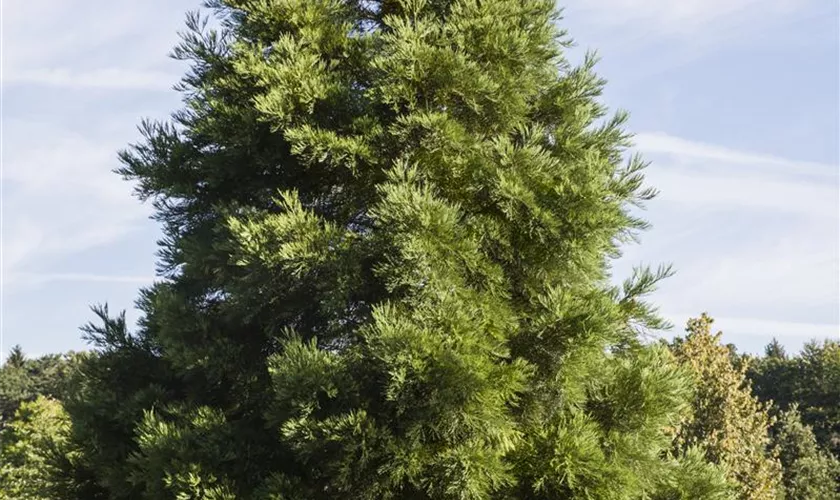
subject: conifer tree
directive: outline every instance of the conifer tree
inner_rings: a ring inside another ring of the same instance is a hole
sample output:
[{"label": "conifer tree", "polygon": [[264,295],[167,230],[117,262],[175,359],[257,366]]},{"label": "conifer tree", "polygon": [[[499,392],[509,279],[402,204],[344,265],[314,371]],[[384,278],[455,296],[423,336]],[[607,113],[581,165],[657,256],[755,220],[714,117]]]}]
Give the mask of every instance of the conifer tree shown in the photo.
[{"label": "conifer tree", "polygon": [[783,345],[774,337],[771,342],[765,348],[765,356],[768,358],[772,358],[782,360],[787,360],[788,358],[786,351]]},{"label": "conifer tree", "polygon": [[85,380],[67,404],[75,435],[104,498],[412,499],[721,498],[729,495],[723,472],[696,453],[670,455],[669,432],[689,408],[691,381],[662,346],[644,347],[636,340],[640,329],[664,325],[642,298],[670,271],[640,269],[620,287],[610,286],[609,262],[644,224],[630,210],[655,194],[642,186],[643,160],[625,155],[630,144],[622,113],[610,117],[598,98],[605,83],[593,73],[594,56],[574,67],[565,60],[570,41],[558,28],[554,0],[228,0],[210,2],[222,23],[215,32],[196,14],[174,55],[194,63],[182,85],[187,105],[169,123],[143,123],[145,141],[124,152],[122,175],[137,182],[140,197],[153,203],[165,235],[161,243],[160,282],[142,292],[138,304],[145,315],[137,332],[128,332],[124,318],[96,308],[102,322],[85,329],[99,353],[85,364]]},{"label": "conifer tree", "polygon": [[785,498],[789,500],[840,500],[840,462],[828,452],[819,449],[816,439],[810,427],[802,423],[797,406],[794,404],[790,410],[782,412],[772,429],[773,445],[777,452],[783,468],[783,479],[785,490]]},{"label": "conifer tree", "polygon": [[0,369],[0,429],[13,417],[21,403],[35,400],[39,395],[61,400],[67,392],[69,383],[84,354],[70,352],[59,355],[47,355],[36,358],[27,358],[23,352],[20,346],[14,346]]},{"label": "conifer tree", "polygon": [[14,368],[22,368],[26,361],[26,357],[20,345],[14,345],[10,351],[9,354],[4,362],[4,366]]},{"label": "conifer tree", "polygon": [[833,454],[836,458],[840,459],[840,341],[827,339],[821,341],[813,340],[806,343],[801,352],[794,356],[774,356],[772,344],[768,346],[766,356],[753,360],[748,374],[753,383],[755,393],[761,401],[772,402],[781,410],[786,411],[796,405],[804,423],[811,427],[820,446]]},{"label": "conifer tree", "polygon": [[745,375],[747,365],[734,366],[730,348],[721,344],[721,332],[712,335],[711,326],[714,320],[704,313],[701,317],[689,320],[686,331],[688,336],[674,340],[673,349],[676,356],[694,375],[697,385],[691,416],[681,423],[676,440],[677,448],[702,447],[708,459],[725,467],[729,476],[739,487],[739,497],[745,500],[776,499],[781,491],[781,467],[771,447],[768,431],[772,421],[765,406],[752,396],[749,382]]},{"label": "conifer tree", "polygon": [[80,455],[71,443],[70,421],[60,402],[40,395],[35,400],[23,402],[17,410],[14,417],[0,431],[0,500],[52,500],[68,498],[93,498],[83,489],[76,487],[84,482],[74,473],[82,468],[75,467]]}]

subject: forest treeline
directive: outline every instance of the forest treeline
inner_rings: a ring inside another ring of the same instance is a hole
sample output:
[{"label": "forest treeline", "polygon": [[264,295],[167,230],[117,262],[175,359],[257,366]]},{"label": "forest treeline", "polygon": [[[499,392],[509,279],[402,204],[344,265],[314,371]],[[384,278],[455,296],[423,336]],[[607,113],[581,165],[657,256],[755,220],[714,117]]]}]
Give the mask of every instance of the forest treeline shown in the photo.
[{"label": "forest treeline", "polygon": [[91,351],[29,359],[16,349],[1,368],[0,499],[29,500],[706,500],[837,499],[840,353],[837,342],[812,343],[790,357],[775,343],[764,357],[751,358],[723,345],[706,314],[689,321],[685,335],[672,343],[645,341],[669,326],[647,298],[671,267],[638,267],[618,285],[612,264],[648,225],[639,209],[658,194],[644,179],[645,160],[633,153],[626,112],[610,112],[600,99],[605,83],[595,72],[596,56],[568,57],[572,46],[554,0],[207,0],[209,16],[192,13],[173,56],[191,65],[179,86],[184,105],[167,120],[141,123],[142,139],[121,152],[119,174],[134,184],[138,198],[150,204],[161,227],[157,282],[139,292],[137,328],[97,305],[93,322],[82,329]]},{"label": "forest treeline", "polygon": [[[689,374],[694,387],[689,408],[669,434],[672,449],[699,453],[693,474],[721,472],[731,488],[720,489],[720,495],[704,496],[702,491],[686,490],[664,498],[719,498],[769,498],[807,500],[840,498],[840,341],[808,341],[801,352],[789,356],[776,340],[766,346],[764,355],[739,354],[733,344],[723,345],[719,333],[712,334],[710,317],[704,316],[690,321],[686,333],[670,342],[661,341],[680,369]],[[83,449],[73,443],[73,430],[64,402],[79,396],[85,372],[100,353],[86,352],[28,358],[15,346],[0,370],[0,475],[0,498],[36,500],[79,498],[86,492],[74,481],[95,478],[93,471],[84,471]],[[717,465],[703,469],[702,463]]]}]

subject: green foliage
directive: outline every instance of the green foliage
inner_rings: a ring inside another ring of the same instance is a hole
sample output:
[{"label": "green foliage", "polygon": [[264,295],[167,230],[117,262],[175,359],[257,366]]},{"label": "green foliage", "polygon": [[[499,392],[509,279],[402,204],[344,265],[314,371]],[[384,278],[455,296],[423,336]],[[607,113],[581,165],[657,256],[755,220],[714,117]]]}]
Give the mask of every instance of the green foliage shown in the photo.
[{"label": "green foliage", "polygon": [[676,339],[673,345],[674,354],[693,374],[697,383],[692,414],[680,425],[676,440],[677,449],[701,446],[709,460],[725,467],[730,478],[739,485],[740,499],[775,499],[780,489],[781,472],[779,463],[769,446],[768,428],[771,421],[766,409],[750,392],[750,386],[745,374],[746,366],[736,367],[733,363],[732,350],[720,343],[721,333],[711,334],[712,318],[704,314],[699,318],[689,320],[687,328],[688,335],[683,339]]},{"label": "green foliage", "polygon": [[783,412],[773,427],[773,442],[783,468],[783,480],[785,488],[785,498],[792,500],[825,500],[840,499],[840,462],[830,454],[819,449],[813,433],[810,428],[802,423],[795,403],[790,410]]},{"label": "green foliage", "polygon": [[18,368],[22,368],[26,362],[26,358],[21,346],[19,345],[14,345],[10,351],[4,363],[6,365],[11,368],[11,367]]},{"label": "green foliage", "polygon": [[663,346],[641,346],[639,333],[666,325],[643,299],[670,270],[639,269],[620,287],[610,286],[609,261],[645,224],[630,212],[655,194],[642,186],[643,160],[624,156],[629,143],[622,113],[610,117],[598,101],[604,82],[593,73],[594,56],[573,68],[564,56],[570,42],[556,27],[559,19],[552,0],[381,0],[229,0],[211,2],[223,26],[215,33],[195,14],[175,55],[194,64],[182,84],[187,106],[169,124],[143,123],[145,141],[122,153],[122,175],[137,182],[138,196],[152,202],[165,235],[161,245],[161,282],[143,291],[137,305],[145,313],[138,332],[129,332],[124,318],[97,307],[101,323],[84,329],[99,353],[82,364],[83,379],[67,399],[72,438],[103,497],[114,499],[152,498],[551,499],[731,498],[723,468],[705,462],[695,448],[673,453],[671,431],[689,412],[693,381]]},{"label": "green foliage", "polygon": [[812,428],[820,446],[832,453],[836,458],[840,458],[840,342],[833,340],[807,342],[800,354],[789,356],[775,348],[772,343],[768,348],[766,356],[753,360],[749,374],[754,386],[754,393],[763,401],[772,402],[784,411],[796,405],[804,423]]},{"label": "green foliage", "polygon": [[66,396],[71,384],[71,380],[75,373],[81,360],[86,355],[72,352],[62,355],[48,355],[33,359],[26,358],[20,346],[14,346],[5,362],[0,368],[0,429],[10,420],[22,403],[35,400],[39,396],[44,396],[61,400]]},{"label": "green foliage", "polygon": [[713,500],[727,500],[735,497],[738,489],[726,478],[726,470],[719,465],[708,462],[702,449],[694,447],[688,447],[680,458],[672,462],[673,472],[658,488],[650,500],[692,500],[696,499]]},{"label": "green foliage", "polygon": [[598,373],[588,372],[589,382],[577,381],[589,384],[587,401],[581,408],[568,412],[559,412],[545,419],[538,418],[528,423],[527,431],[529,435],[524,447],[515,454],[519,461],[516,467],[524,472],[525,484],[532,484],[536,495],[522,490],[517,498],[589,498],[598,499],[641,498],[646,494],[660,499],[693,498],[712,499],[733,497],[723,471],[702,459],[693,451],[663,460],[670,448],[672,435],[664,430],[674,426],[687,411],[691,387],[689,376],[678,369],[666,349],[660,347],[644,348],[632,355],[605,359]]},{"label": "green foliage", "polygon": [[162,418],[153,412],[148,412],[137,430],[138,451],[129,459],[134,471],[131,481],[144,487],[143,494],[145,498],[208,499],[230,499],[235,498],[226,484],[211,473],[206,473],[207,463],[216,468],[223,463],[236,461],[238,457],[233,454],[231,446],[233,437],[226,427],[225,417],[217,411],[206,407],[202,407],[193,411],[181,408],[167,410],[168,418]]},{"label": "green foliage", "polygon": [[30,402],[24,402],[17,411],[16,418],[6,425],[0,433],[0,485],[0,498],[7,499],[45,500],[49,498],[50,469],[53,443],[66,442],[69,429],[69,422],[58,401],[42,398]]},{"label": "green foliage", "polygon": [[101,325],[88,324],[84,329],[87,337],[98,349],[96,355],[86,358],[79,368],[81,375],[63,403],[72,418],[73,441],[83,450],[88,474],[84,479],[86,488],[103,490],[95,496],[67,497],[81,500],[89,498],[136,498],[143,489],[130,482],[133,473],[128,466],[128,460],[137,447],[135,440],[138,428],[147,411],[155,407],[155,403],[177,393],[180,386],[146,340],[134,338],[128,334],[124,317],[109,318],[107,308],[93,308],[102,321]]},{"label": "green foliage", "polygon": [[73,463],[79,459],[78,453],[73,449],[70,439],[70,421],[60,402],[40,396],[34,400],[23,402],[16,412],[15,416],[0,432],[0,500],[51,500],[57,498],[65,498],[68,491],[67,479],[70,479]]}]

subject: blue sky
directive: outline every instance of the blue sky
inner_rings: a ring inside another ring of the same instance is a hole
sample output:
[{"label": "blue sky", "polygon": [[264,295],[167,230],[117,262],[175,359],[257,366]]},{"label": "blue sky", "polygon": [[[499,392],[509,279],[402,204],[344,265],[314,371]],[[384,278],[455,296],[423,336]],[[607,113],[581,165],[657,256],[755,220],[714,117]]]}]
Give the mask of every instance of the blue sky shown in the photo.
[{"label": "blue sky", "polygon": [[[605,100],[610,106],[631,111],[630,128],[637,133],[637,148],[652,162],[647,179],[663,192],[645,214],[655,227],[642,236],[642,244],[627,249],[615,272],[625,276],[633,264],[672,262],[678,271],[652,298],[680,330],[687,317],[708,310],[727,340],[747,351],[758,352],[774,336],[795,351],[809,338],[837,338],[840,331],[840,95],[840,13],[835,0],[567,0],[565,26],[579,43],[572,56],[578,60],[586,48],[597,48],[603,58],[598,71],[609,80]],[[142,117],[163,118],[180,105],[180,97],[170,89],[185,68],[166,57],[182,26],[185,11],[199,7],[198,0],[57,1],[5,0],[3,4],[3,59],[4,349],[18,343],[33,354],[84,348],[77,328],[91,318],[88,305],[108,301],[113,311],[132,307],[137,288],[153,280],[157,227],[147,219],[151,210],[130,196],[131,187],[109,171],[117,166],[116,151],[138,138],[136,127]]]}]

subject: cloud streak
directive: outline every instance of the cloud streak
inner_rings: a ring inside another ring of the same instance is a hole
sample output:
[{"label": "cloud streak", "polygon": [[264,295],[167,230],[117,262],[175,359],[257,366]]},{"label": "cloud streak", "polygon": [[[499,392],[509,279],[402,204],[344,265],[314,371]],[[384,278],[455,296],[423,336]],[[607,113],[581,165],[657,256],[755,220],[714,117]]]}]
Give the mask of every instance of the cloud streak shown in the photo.
[{"label": "cloud streak", "polygon": [[658,132],[639,134],[636,138],[638,148],[652,163],[646,176],[648,183],[660,189],[662,195],[651,203],[646,216],[655,228],[643,236],[643,245],[628,248],[616,269],[620,275],[637,262],[667,262],[676,257],[677,276],[665,282],[653,298],[666,315],[679,318],[677,325],[705,310],[721,318],[720,326],[735,338],[741,335],[787,335],[791,343],[800,337],[837,337],[840,327],[840,189],[838,185],[838,167],[736,150],[689,140]]},{"label": "cloud streak", "polygon": [[645,152],[675,155],[684,158],[693,158],[746,166],[758,167],[765,171],[768,167],[787,174],[810,175],[837,179],[840,172],[837,165],[830,165],[812,162],[797,161],[766,155],[751,153],[676,137],[663,132],[646,132],[635,135],[635,142],[638,149]]},{"label": "cloud streak", "polygon": [[178,41],[177,33],[183,29],[183,13],[201,6],[199,0],[156,0],[117,2],[90,0],[82,3],[53,0],[26,1],[22,0],[7,0],[4,5],[4,83],[8,85],[43,85],[81,89],[114,90],[166,90],[176,83],[183,71],[183,64],[165,57]]},{"label": "cloud streak", "polygon": [[[689,67],[699,59],[719,53],[724,46],[729,52],[747,47],[765,48],[776,46],[782,49],[797,45],[802,50],[819,48],[825,44],[836,44],[836,23],[821,21],[838,17],[836,3],[816,0],[564,0],[564,27],[573,27],[572,34],[587,47],[594,41],[608,62],[622,66],[622,78],[624,82],[643,81],[681,67]],[[795,33],[798,25],[812,27],[806,35]]]},{"label": "cloud streak", "polygon": [[704,211],[722,211],[740,208],[758,210],[765,214],[776,212],[795,214],[815,219],[835,220],[839,218],[840,194],[840,166],[792,160],[773,156],[740,151],[688,140],[659,132],[637,134],[636,139],[637,149],[654,160],[647,176],[648,181],[662,191],[659,199],[674,203],[695,205]]},{"label": "cloud streak", "polygon": [[724,211],[728,209],[741,208],[767,213],[778,212],[794,214],[817,218],[838,219],[838,192],[831,184],[781,178],[777,179],[769,179],[765,176],[738,172],[727,175],[718,173],[696,173],[684,168],[674,168],[669,171],[664,169],[659,169],[649,175],[648,180],[661,190],[660,199],[672,202],[699,206],[706,211]]},{"label": "cloud streak", "polygon": [[87,273],[20,273],[6,276],[7,280],[15,284],[23,284],[34,286],[50,283],[57,282],[96,283],[118,283],[142,285],[147,285],[152,283],[156,280],[156,276],[140,276],[99,274]]},{"label": "cloud streak", "polygon": [[14,273],[45,265],[48,261],[114,242],[148,224],[149,209],[131,196],[131,186],[111,171],[117,164],[116,151],[128,141],[111,137],[90,138],[52,128],[43,124],[16,121],[8,124],[3,176],[6,221],[3,238],[5,272]]},{"label": "cloud streak", "polygon": [[179,82],[179,76],[161,71],[131,69],[133,68],[105,68],[83,71],[60,68],[42,69],[30,69],[6,71],[4,75],[3,85],[40,85],[58,87],[115,90],[131,90],[170,91],[175,83]]},{"label": "cloud streak", "polygon": [[743,26],[749,29],[755,29],[761,25],[776,20],[787,19],[798,12],[807,10],[819,4],[814,0],[683,0],[679,1],[665,0],[600,0],[596,2],[581,0],[567,0],[568,9],[593,24],[605,29],[627,28],[642,32],[647,32],[649,36],[662,36],[670,38],[695,38],[699,35],[704,36],[714,36],[710,31],[721,32],[736,25]]}]

